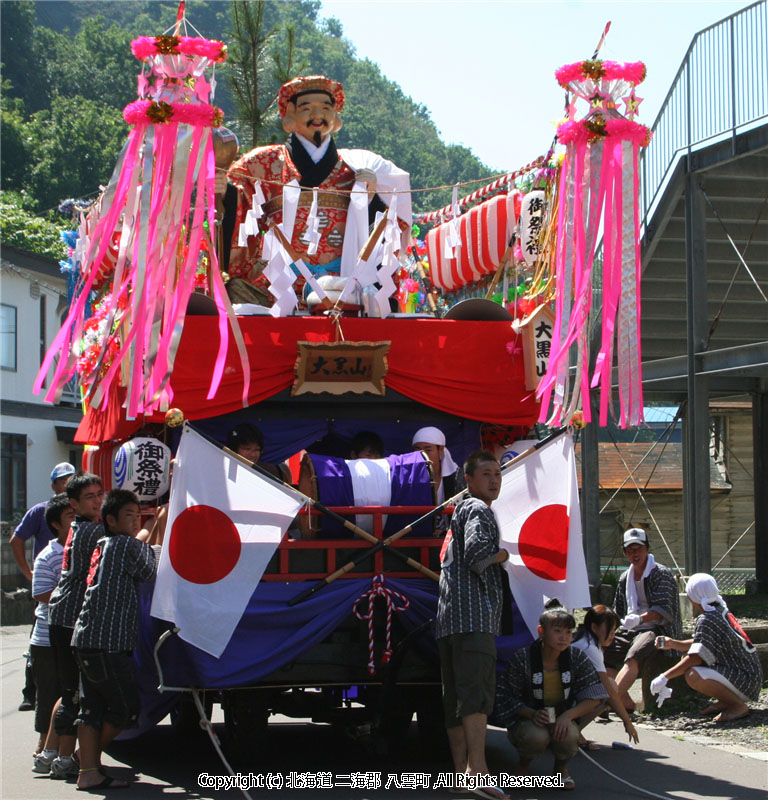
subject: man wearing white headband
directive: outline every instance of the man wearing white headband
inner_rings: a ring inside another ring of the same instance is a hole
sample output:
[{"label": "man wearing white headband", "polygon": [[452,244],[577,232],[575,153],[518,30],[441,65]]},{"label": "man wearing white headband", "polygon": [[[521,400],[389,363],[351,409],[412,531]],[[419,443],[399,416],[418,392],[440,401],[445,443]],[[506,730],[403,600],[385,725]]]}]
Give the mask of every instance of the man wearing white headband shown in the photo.
[{"label": "man wearing white headband", "polygon": [[680,638],[682,630],[678,590],[674,576],[670,570],[656,562],[650,551],[647,533],[641,528],[631,528],[623,533],[623,552],[630,564],[629,568],[620,578],[614,602],[614,608],[621,621],[621,627],[617,631],[613,642],[605,651],[605,663],[609,673],[616,676],[617,687],[627,710],[634,711],[634,704],[627,692],[638,676],[643,662],[655,651],[654,642],[658,635]]},{"label": "man wearing white headband", "polygon": [[444,433],[436,427],[427,426],[420,429],[415,433],[412,439],[412,446],[417,450],[421,450],[432,461],[433,475],[437,489],[437,503],[440,504],[464,489],[466,485],[461,469],[454,461],[446,445],[446,439]]},{"label": "man wearing white headband", "polygon": [[745,701],[758,699],[763,679],[761,664],[756,649],[725,603],[712,576],[704,573],[696,573],[688,579],[686,592],[697,615],[693,638],[685,641],[658,637],[656,647],[665,650],[674,649],[687,653],[677,664],[651,682],[651,691],[658,696],[659,707],[672,692],[667,684],[670,679],[683,675],[690,687],[708,697],[714,697],[716,701],[701,712],[705,715],[716,714],[715,721],[721,723],[741,719],[750,713]]}]

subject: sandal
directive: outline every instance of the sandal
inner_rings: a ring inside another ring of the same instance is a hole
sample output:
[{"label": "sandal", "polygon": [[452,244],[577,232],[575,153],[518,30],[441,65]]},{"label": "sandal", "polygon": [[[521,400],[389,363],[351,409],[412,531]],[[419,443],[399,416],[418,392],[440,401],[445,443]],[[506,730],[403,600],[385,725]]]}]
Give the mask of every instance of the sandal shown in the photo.
[{"label": "sandal", "polygon": [[485,786],[467,790],[469,794],[473,794],[485,799],[486,800],[509,800],[509,795],[505,794],[499,787],[493,786]]},{"label": "sandal", "polygon": [[562,790],[570,791],[575,789],[575,783],[574,779],[570,776],[563,777],[563,785],[559,788]]},{"label": "sandal", "polygon": [[723,711],[714,718],[714,724],[724,724],[743,719],[749,716],[751,710],[747,709],[746,711],[736,714],[727,713]]},{"label": "sandal", "polygon": [[109,789],[127,789],[131,785],[127,782],[118,780],[110,776],[106,776],[99,783],[86,787],[77,787],[77,791],[92,792],[100,792]]}]

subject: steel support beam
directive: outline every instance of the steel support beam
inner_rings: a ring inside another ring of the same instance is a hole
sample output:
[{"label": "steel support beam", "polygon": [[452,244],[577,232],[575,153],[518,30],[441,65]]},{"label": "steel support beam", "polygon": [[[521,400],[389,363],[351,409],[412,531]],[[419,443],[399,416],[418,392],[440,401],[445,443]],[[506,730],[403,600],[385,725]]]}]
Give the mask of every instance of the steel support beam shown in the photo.
[{"label": "steel support beam", "polygon": [[[712,375],[725,374],[749,375],[757,377],[768,375],[768,341],[762,341],[730,348],[724,348],[695,354],[695,370],[697,374],[708,374]],[[643,380],[648,383],[682,378],[687,376],[687,356],[677,356],[650,361],[643,364]],[[617,385],[617,370],[613,370],[614,386]]]},{"label": "steel support beam", "polygon": [[709,377],[697,372],[697,354],[706,351],[708,326],[707,317],[707,272],[705,200],[696,175],[689,171],[686,177],[685,209],[686,213],[687,383],[688,402],[685,415],[683,457],[684,481],[684,520],[686,560],[686,570],[689,575],[695,572],[709,572],[711,565],[711,524],[709,456]]},{"label": "steel support beam", "polygon": [[768,392],[763,391],[753,395],[753,460],[755,523],[755,555],[756,577],[762,592],[768,591],[768,492],[766,488],[768,484]]},{"label": "steel support beam", "polygon": [[587,401],[591,402],[592,416],[593,421],[582,430],[581,439],[581,455],[582,483],[581,502],[583,541],[588,577],[591,586],[598,586],[600,582],[600,523],[598,427],[597,422],[599,411],[594,392],[590,392]]}]

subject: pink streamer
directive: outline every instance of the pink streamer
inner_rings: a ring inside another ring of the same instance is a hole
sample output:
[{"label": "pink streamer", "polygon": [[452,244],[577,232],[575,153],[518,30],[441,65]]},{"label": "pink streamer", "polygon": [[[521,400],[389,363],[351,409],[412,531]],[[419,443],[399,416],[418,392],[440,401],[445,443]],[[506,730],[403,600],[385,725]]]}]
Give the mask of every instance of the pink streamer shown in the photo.
[{"label": "pink streamer", "polygon": [[[82,328],[85,304],[98,272],[93,266],[100,264],[110,244],[111,233],[115,228],[124,200],[131,173],[129,166],[135,162],[141,137],[136,128],[130,134],[123,169],[116,188],[114,201],[106,218],[102,218],[97,224],[83,266],[82,273],[88,275],[62,327],[57,334],[44,359],[33,386],[33,394],[40,394],[41,389],[54,358],[62,354],[45,399],[52,403],[58,389],[74,374],[74,368],[62,379],[67,362],[65,355],[70,353],[73,341],[79,334]],[[96,257],[92,259],[92,253],[96,242],[100,243]]]}]

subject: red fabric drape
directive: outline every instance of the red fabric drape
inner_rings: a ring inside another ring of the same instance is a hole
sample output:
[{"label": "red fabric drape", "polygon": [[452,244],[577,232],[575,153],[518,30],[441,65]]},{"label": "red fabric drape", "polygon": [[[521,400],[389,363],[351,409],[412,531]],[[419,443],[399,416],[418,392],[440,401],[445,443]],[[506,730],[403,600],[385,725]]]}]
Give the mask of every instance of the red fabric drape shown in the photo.
[{"label": "red fabric drape", "polygon": [[[342,320],[343,335],[347,341],[391,341],[386,386],[420,403],[462,417],[508,425],[531,425],[538,416],[538,403],[525,386],[522,353],[518,348],[518,340],[507,322],[490,322],[419,319],[380,320],[351,318]],[[172,405],[182,410],[188,420],[207,418],[235,411],[241,407],[242,375],[234,345],[231,341],[223,377],[215,398],[205,399],[218,346],[217,318],[187,317],[171,382],[174,393]],[[298,340],[334,341],[334,327],[327,318],[290,318],[240,317],[240,323],[251,363],[250,405],[257,403],[293,385]],[[127,438],[147,421],[162,422],[165,416],[160,413],[128,422],[121,407],[125,393],[121,390],[111,396],[106,411],[89,410],[77,431],[76,442],[96,444],[107,440]]]}]

